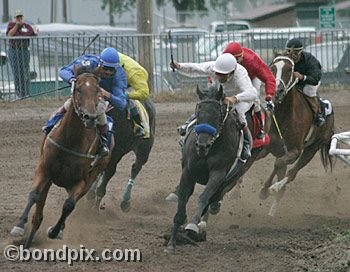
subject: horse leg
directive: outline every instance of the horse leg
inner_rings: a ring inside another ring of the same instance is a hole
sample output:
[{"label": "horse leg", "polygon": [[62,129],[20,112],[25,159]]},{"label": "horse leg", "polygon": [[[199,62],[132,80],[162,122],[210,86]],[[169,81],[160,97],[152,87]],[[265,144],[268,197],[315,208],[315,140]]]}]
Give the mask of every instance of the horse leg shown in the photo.
[{"label": "horse leg", "polygon": [[186,170],[183,170],[179,186],[178,196],[177,211],[174,217],[173,222],[174,225],[172,231],[167,247],[166,251],[169,252],[173,253],[175,252],[176,244],[176,239],[179,229],[185,222],[187,217],[186,212],[186,206],[190,196],[193,194],[195,183],[191,177],[189,175]]},{"label": "horse leg", "polygon": [[143,166],[147,163],[152,146],[151,142],[150,144],[142,144],[137,147],[135,151],[136,159],[131,168],[131,175],[129,179],[126,187],[122,196],[122,201],[120,204],[120,206],[123,212],[128,212],[130,209],[131,192],[133,187],[135,183],[135,180],[137,176],[141,170]]},{"label": "horse leg", "polygon": [[32,223],[32,229],[28,237],[25,242],[24,247],[26,248],[30,248],[33,239],[35,234],[39,228],[43,219],[43,211],[47,197],[50,188],[52,184],[51,182],[47,182],[44,186],[44,187],[39,196],[36,206],[35,212],[33,216]]},{"label": "horse leg", "polygon": [[48,231],[48,237],[52,239],[56,239],[65,226],[65,221],[66,219],[74,209],[76,204],[80,198],[84,196],[87,192],[89,190],[90,184],[84,180],[82,180],[79,182],[73,187],[69,190],[69,197],[65,200],[60,218],[59,219],[55,226],[49,228]]},{"label": "horse leg", "polygon": [[301,169],[309,163],[312,159],[319,149],[319,145],[318,144],[314,144],[305,148],[302,153],[295,165],[288,171],[287,176],[288,178],[287,183],[291,182],[292,181],[296,178],[296,176],[300,169]]},{"label": "horse leg", "polygon": [[98,209],[100,206],[103,197],[105,196],[106,192],[106,188],[108,183],[115,173],[116,171],[117,165],[125,153],[124,154],[120,154],[120,152],[115,149],[112,152],[112,157],[101,178],[97,181],[96,186],[96,194],[95,207]]},{"label": "horse leg", "polygon": [[199,229],[198,225],[205,210],[208,207],[209,203],[210,205],[209,200],[215,195],[222,184],[220,183],[224,178],[225,174],[225,170],[219,169],[221,170],[212,171],[210,174],[207,185],[202,193],[199,197],[199,199],[196,212],[191,221],[191,223],[187,224],[186,228],[184,229],[195,232],[197,234],[199,233]]},{"label": "horse leg", "polygon": [[24,227],[28,220],[28,216],[31,209],[34,204],[37,203],[43,190],[45,189],[45,177],[42,171],[37,170],[34,179],[32,188],[33,188],[29,195],[28,199],[27,204],[21,216],[18,224],[12,228],[11,233],[11,235],[15,237],[22,236],[24,235]]},{"label": "horse leg", "polygon": [[259,194],[260,199],[266,199],[269,195],[269,189],[272,185],[275,175],[277,175],[278,180],[280,180],[284,178],[286,174],[287,169],[287,165],[290,164],[294,163],[297,158],[298,158],[300,154],[300,150],[294,149],[289,151],[286,155],[279,157],[275,159],[274,168],[271,174],[267,180],[265,182]]}]

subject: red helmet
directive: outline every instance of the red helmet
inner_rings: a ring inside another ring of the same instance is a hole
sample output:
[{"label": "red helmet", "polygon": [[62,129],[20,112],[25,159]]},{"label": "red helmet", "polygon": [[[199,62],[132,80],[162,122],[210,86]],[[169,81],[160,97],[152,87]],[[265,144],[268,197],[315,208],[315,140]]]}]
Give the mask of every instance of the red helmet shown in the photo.
[{"label": "red helmet", "polygon": [[241,57],[243,53],[243,51],[241,45],[237,42],[232,42],[228,44],[225,49],[223,53],[229,53],[236,57]]}]

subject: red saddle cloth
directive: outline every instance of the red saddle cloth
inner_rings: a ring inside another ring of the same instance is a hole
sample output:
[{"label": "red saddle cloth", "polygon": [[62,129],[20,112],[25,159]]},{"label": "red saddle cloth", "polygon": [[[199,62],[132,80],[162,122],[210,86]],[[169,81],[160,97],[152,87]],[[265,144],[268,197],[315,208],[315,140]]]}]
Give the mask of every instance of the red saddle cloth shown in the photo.
[{"label": "red saddle cloth", "polygon": [[[259,131],[259,121],[256,115],[254,113],[253,118],[253,134],[252,132],[253,140],[253,148],[257,148],[270,144],[270,138],[268,134],[266,133],[265,133],[263,138],[262,139],[258,139],[256,136]],[[261,112],[262,120],[265,125],[265,113],[263,112]]]}]

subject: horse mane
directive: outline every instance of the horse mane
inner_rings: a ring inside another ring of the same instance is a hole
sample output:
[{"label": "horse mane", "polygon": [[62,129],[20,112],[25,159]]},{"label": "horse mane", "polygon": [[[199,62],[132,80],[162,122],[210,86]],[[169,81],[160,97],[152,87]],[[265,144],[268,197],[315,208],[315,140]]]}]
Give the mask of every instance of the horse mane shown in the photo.
[{"label": "horse mane", "polygon": [[95,76],[97,79],[98,77],[98,73],[97,75],[96,69],[94,69],[90,66],[89,65],[85,65],[77,66],[75,64],[73,71],[74,69],[74,73],[75,77],[77,77],[83,74],[91,74]]}]

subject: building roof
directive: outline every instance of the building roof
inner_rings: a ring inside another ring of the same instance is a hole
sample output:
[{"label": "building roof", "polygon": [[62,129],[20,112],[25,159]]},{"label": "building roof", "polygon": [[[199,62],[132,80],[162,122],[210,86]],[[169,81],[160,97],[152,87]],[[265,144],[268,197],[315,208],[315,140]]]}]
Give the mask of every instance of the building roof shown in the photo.
[{"label": "building roof", "polygon": [[334,5],[335,9],[338,10],[346,9],[350,8],[350,1],[343,1],[345,2],[341,2]]},{"label": "building roof", "polygon": [[294,8],[295,7],[295,3],[288,3],[286,4],[268,5],[257,8],[249,9],[249,10],[231,18],[229,19],[238,20],[245,20],[252,21],[266,18],[267,17],[274,15],[274,14],[282,12],[287,11]]}]

